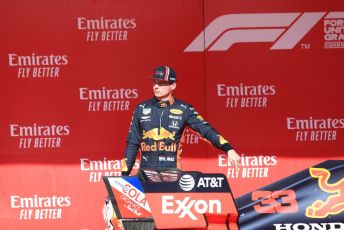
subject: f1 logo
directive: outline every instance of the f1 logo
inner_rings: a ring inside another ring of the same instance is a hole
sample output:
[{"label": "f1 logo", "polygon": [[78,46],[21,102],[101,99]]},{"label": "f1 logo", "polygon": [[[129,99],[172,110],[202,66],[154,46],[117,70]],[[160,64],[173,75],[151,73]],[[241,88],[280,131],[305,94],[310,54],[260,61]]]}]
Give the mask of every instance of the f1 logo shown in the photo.
[{"label": "f1 logo", "polygon": [[292,49],[315,25],[326,13],[325,18],[344,18],[344,12],[307,12],[305,13],[264,13],[242,14],[230,14],[221,16],[212,21],[189,45],[183,52],[187,52],[220,51],[228,50],[233,44],[247,42],[275,42],[270,49],[275,50],[279,50]]}]

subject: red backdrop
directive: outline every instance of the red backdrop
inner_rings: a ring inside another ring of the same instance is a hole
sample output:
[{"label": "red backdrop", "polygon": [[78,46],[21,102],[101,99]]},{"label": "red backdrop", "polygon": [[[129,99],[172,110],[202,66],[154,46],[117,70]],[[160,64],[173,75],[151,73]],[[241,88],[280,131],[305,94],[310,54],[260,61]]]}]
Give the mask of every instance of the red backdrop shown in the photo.
[{"label": "red backdrop", "polygon": [[151,82],[147,79],[157,65],[170,65],[177,71],[178,86],[174,96],[192,104],[223,136],[227,138],[241,155],[243,162],[237,172],[228,164],[222,152],[203,142],[193,134],[188,134],[183,159],[184,170],[200,170],[204,172],[223,172],[229,179],[235,198],[328,159],[343,159],[343,134],[344,130],[342,77],[344,3],[320,0],[279,2],[266,0],[258,2],[246,1],[168,1],[157,0],[146,2],[136,0],[124,1],[17,1],[1,1],[0,14],[2,36],[0,66],[1,71],[0,162],[0,229],[101,229],[105,227],[101,212],[106,191],[100,176],[118,175],[131,115],[136,104],[152,96]]}]

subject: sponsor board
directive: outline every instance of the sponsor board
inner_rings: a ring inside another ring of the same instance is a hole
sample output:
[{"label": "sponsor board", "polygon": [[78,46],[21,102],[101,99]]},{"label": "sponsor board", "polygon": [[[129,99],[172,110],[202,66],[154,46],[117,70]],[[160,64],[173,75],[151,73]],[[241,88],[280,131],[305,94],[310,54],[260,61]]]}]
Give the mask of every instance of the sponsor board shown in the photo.
[{"label": "sponsor board", "polygon": [[[97,183],[101,182],[103,177],[106,176],[121,176],[121,169],[123,162],[122,160],[115,160],[107,159],[106,157],[97,159],[92,159],[85,157],[81,158],[80,159],[80,170],[85,173],[89,174],[89,182],[92,183]],[[133,167],[133,171],[139,167],[139,162],[137,161]]]},{"label": "sponsor board", "polygon": [[173,228],[205,228],[211,220],[207,217],[217,217],[217,224],[227,228],[227,224],[231,226],[231,229],[238,229],[237,222],[237,213],[235,205],[227,180],[223,174],[204,174],[197,172],[183,172],[180,178],[174,182],[163,182],[161,183],[147,182],[142,183],[151,208],[153,217],[157,228],[171,228],[173,222]]},{"label": "sponsor board", "polygon": [[42,124],[33,123],[32,125],[12,124],[9,125],[10,137],[18,140],[18,149],[29,149],[36,148],[34,149],[62,148],[62,141],[65,137],[70,135],[71,130],[70,125]]},{"label": "sponsor board", "polygon": [[44,79],[48,78],[53,79],[59,78],[61,75],[61,68],[65,68],[69,63],[68,56],[65,54],[48,54],[50,55],[32,53],[28,55],[24,55],[15,53],[8,53],[8,63],[9,67],[17,69],[17,78],[22,79],[32,78],[35,79]]},{"label": "sponsor board", "polygon": [[71,206],[71,197],[67,196],[58,196],[54,195],[50,196],[40,196],[36,194],[28,197],[24,197],[17,195],[11,195],[10,200],[11,208],[18,210],[18,216],[19,220],[41,220],[58,219],[62,219],[63,210]]},{"label": "sponsor board", "polygon": [[235,179],[256,178],[269,178],[269,173],[272,167],[278,167],[278,159],[276,155],[265,155],[261,154],[257,156],[257,155],[242,154],[240,164],[238,168],[234,167],[230,161],[228,161],[227,155],[223,154],[218,154],[218,167],[223,168],[227,168],[227,178]]},{"label": "sponsor board", "polygon": [[100,112],[123,111],[128,111],[129,109],[131,100],[138,98],[138,89],[114,88],[108,88],[104,86],[98,89],[91,89],[84,87],[79,87],[79,99],[83,102],[87,102],[87,111],[92,112]]},{"label": "sponsor board", "polygon": [[338,132],[344,128],[344,118],[333,118],[329,117],[325,118],[318,118],[313,116],[309,116],[311,117],[303,118],[287,117],[286,119],[287,129],[295,134],[295,142],[314,142],[333,141],[337,141]]},{"label": "sponsor board", "polygon": [[127,18],[117,17],[111,18],[100,16],[102,17],[92,18],[79,17],[75,20],[77,20],[77,29],[83,32],[85,37],[86,42],[123,42],[128,41],[133,30],[137,29],[137,20],[134,18]]},{"label": "sponsor board", "polygon": [[222,98],[222,97],[226,98],[224,107],[228,109],[245,108],[268,108],[268,99],[276,94],[277,89],[275,85],[266,85],[260,84],[254,85],[252,84],[248,85],[241,83],[236,85],[228,84],[216,84],[217,96]]},{"label": "sponsor board", "polygon": [[81,158],[80,161],[80,171],[89,173],[89,182],[92,183],[96,183],[101,182],[103,176],[120,176],[121,174],[121,160],[110,160],[105,157],[101,160],[92,160],[88,158]]}]

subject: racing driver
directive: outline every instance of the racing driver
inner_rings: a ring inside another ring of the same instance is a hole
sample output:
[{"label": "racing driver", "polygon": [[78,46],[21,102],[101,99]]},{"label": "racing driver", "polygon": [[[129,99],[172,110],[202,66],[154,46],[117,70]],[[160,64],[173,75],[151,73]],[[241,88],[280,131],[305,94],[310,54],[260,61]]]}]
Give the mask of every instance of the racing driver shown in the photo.
[{"label": "racing driver", "polygon": [[155,68],[153,76],[153,87],[154,97],[139,104],[134,111],[129,131],[122,170],[122,176],[129,175],[135,163],[139,148],[141,152],[141,162],[139,174],[142,180],[155,181],[159,181],[164,180],[163,176],[164,172],[170,179],[176,170],[181,169],[181,155],[183,135],[187,127],[189,127],[198,133],[204,138],[209,141],[216,147],[228,153],[228,160],[236,167],[239,165],[240,157],[226,139],[223,138],[214,128],[209,125],[193,107],[189,104],[174,98],[172,94],[174,89],[176,89],[176,75],[174,70],[168,66],[162,66]]}]

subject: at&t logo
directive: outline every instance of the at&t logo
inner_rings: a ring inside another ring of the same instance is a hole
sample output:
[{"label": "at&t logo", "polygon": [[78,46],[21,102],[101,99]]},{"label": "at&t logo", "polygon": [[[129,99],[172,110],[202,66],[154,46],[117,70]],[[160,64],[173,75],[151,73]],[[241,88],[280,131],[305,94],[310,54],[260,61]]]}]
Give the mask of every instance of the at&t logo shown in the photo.
[{"label": "at&t logo", "polygon": [[195,180],[194,179],[191,175],[186,174],[184,175],[180,178],[179,185],[182,190],[186,191],[190,191],[194,188],[195,184]]},{"label": "at&t logo", "polygon": [[191,176],[192,175],[186,174],[180,178],[179,183],[180,188],[184,191],[191,191],[195,186],[195,184],[197,188],[222,188],[225,178],[223,177],[200,177],[196,183],[195,179]]}]

